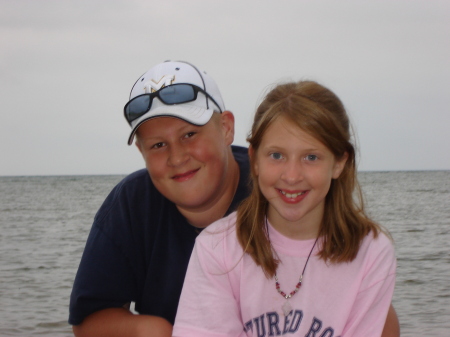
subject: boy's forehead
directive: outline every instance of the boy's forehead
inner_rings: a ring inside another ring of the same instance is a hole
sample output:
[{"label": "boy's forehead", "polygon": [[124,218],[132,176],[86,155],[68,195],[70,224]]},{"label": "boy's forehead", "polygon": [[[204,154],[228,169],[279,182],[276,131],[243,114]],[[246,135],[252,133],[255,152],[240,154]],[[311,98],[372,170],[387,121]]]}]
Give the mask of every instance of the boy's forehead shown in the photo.
[{"label": "boy's forehead", "polygon": [[139,136],[151,136],[173,132],[178,131],[182,131],[186,129],[199,128],[203,128],[211,122],[211,119],[206,125],[196,125],[188,122],[180,118],[167,116],[161,116],[152,118],[144,122],[137,130],[136,134]]}]

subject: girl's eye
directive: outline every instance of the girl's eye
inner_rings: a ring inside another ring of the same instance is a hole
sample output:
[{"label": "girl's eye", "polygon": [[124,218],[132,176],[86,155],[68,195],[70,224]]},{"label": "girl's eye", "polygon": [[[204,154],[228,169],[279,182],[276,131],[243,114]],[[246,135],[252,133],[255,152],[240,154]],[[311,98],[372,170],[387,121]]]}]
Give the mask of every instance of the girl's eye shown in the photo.
[{"label": "girl's eye", "polygon": [[184,137],[185,138],[189,138],[195,135],[195,132],[191,132],[187,133]]},{"label": "girl's eye", "polygon": [[318,159],[319,158],[315,155],[309,154],[311,155],[308,155],[304,158],[309,161],[314,161]]},{"label": "girl's eye", "polygon": [[276,160],[278,160],[282,159],[282,157],[281,153],[272,153],[270,154],[271,158],[272,158]]}]

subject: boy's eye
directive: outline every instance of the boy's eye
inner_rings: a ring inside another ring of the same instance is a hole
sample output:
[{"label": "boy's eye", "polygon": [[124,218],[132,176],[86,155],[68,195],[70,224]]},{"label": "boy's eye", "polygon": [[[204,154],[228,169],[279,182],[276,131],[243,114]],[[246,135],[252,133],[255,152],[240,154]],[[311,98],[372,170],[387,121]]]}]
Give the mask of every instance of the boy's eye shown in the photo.
[{"label": "boy's eye", "polygon": [[185,138],[189,138],[195,135],[195,132],[191,132],[187,133],[184,137]]},{"label": "boy's eye", "polygon": [[271,153],[270,155],[273,159],[277,160],[282,159],[282,157],[281,153]]},{"label": "boy's eye", "polygon": [[156,149],[158,149],[164,146],[166,144],[162,142],[154,144],[151,148]]}]

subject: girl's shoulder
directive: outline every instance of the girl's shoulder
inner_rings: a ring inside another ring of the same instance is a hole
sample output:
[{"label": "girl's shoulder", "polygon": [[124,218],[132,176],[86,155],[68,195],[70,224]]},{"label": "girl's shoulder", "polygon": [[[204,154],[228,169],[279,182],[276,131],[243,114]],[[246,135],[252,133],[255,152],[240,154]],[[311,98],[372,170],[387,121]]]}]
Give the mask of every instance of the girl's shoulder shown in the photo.
[{"label": "girl's shoulder", "polygon": [[376,237],[371,231],[362,241],[357,255],[350,265],[352,265],[361,272],[361,281],[360,292],[369,289],[376,284],[388,280],[394,280],[391,278],[395,278],[397,264],[393,242],[386,233],[380,231]]},{"label": "girl's shoulder", "polygon": [[368,234],[366,236],[363,240],[361,245],[370,245],[376,247],[382,248],[383,247],[392,247],[393,249],[393,241],[389,234],[385,232],[381,229],[376,236],[372,231]]},{"label": "girl's shoulder", "polygon": [[225,232],[227,233],[235,231],[236,220],[237,214],[235,211],[227,216],[216,221],[204,228],[199,237],[200,238],[208,237],[212,235],[219,235],[224,233]]},{"label": "girl's shoulder", "polygon": [[210,225],[206,227],[196,239],[196,244],[201,245],[207,245],[215,248],[216,250],[218,246],[228,246],[226,247],[240,246],[237,239],[236,232],[236,220],[237,214],[234,212],[223,218],[216,221]]},{"label": "girl's shoulder", "polygon": [[382,259],[386,261],[395,261],[395,251],[393,242],[391,237],[386,232],[380,231],[376,237],[372,231],[365,237],[361,243],[359,251],[357,256],[363,255],[370,259]]},{"label": "girl's shoulder", "polygon": [[[236,271],[241,269],[235,268],[243,262],[244,252],[237,238],[236,231],[236,213],[231,213],[230,215],[213,223],[204,229],[201,234],[196,238],[195,249],[198,255],[203,257],[205,261],[209,261],[208,264],[216,266],[215,268],[219,268],[215,272],[224,271],[228,272],[232,270]],[[213,263],[210,261],[216,261]]]}]

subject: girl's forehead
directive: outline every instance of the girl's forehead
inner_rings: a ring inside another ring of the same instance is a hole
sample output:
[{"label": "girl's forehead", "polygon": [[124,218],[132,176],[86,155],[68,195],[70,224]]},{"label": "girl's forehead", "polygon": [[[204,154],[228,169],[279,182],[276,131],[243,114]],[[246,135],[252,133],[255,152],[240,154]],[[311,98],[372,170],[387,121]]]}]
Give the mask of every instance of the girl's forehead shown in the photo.
[{"label": "girl's forehead", "polygon": [[327,147],[316,137],[302,128],[291,120],[284,117],[280,117],[273,121],[263,133],[261,145],[264,146],[289,146],[311,148],[323,149]]}]

